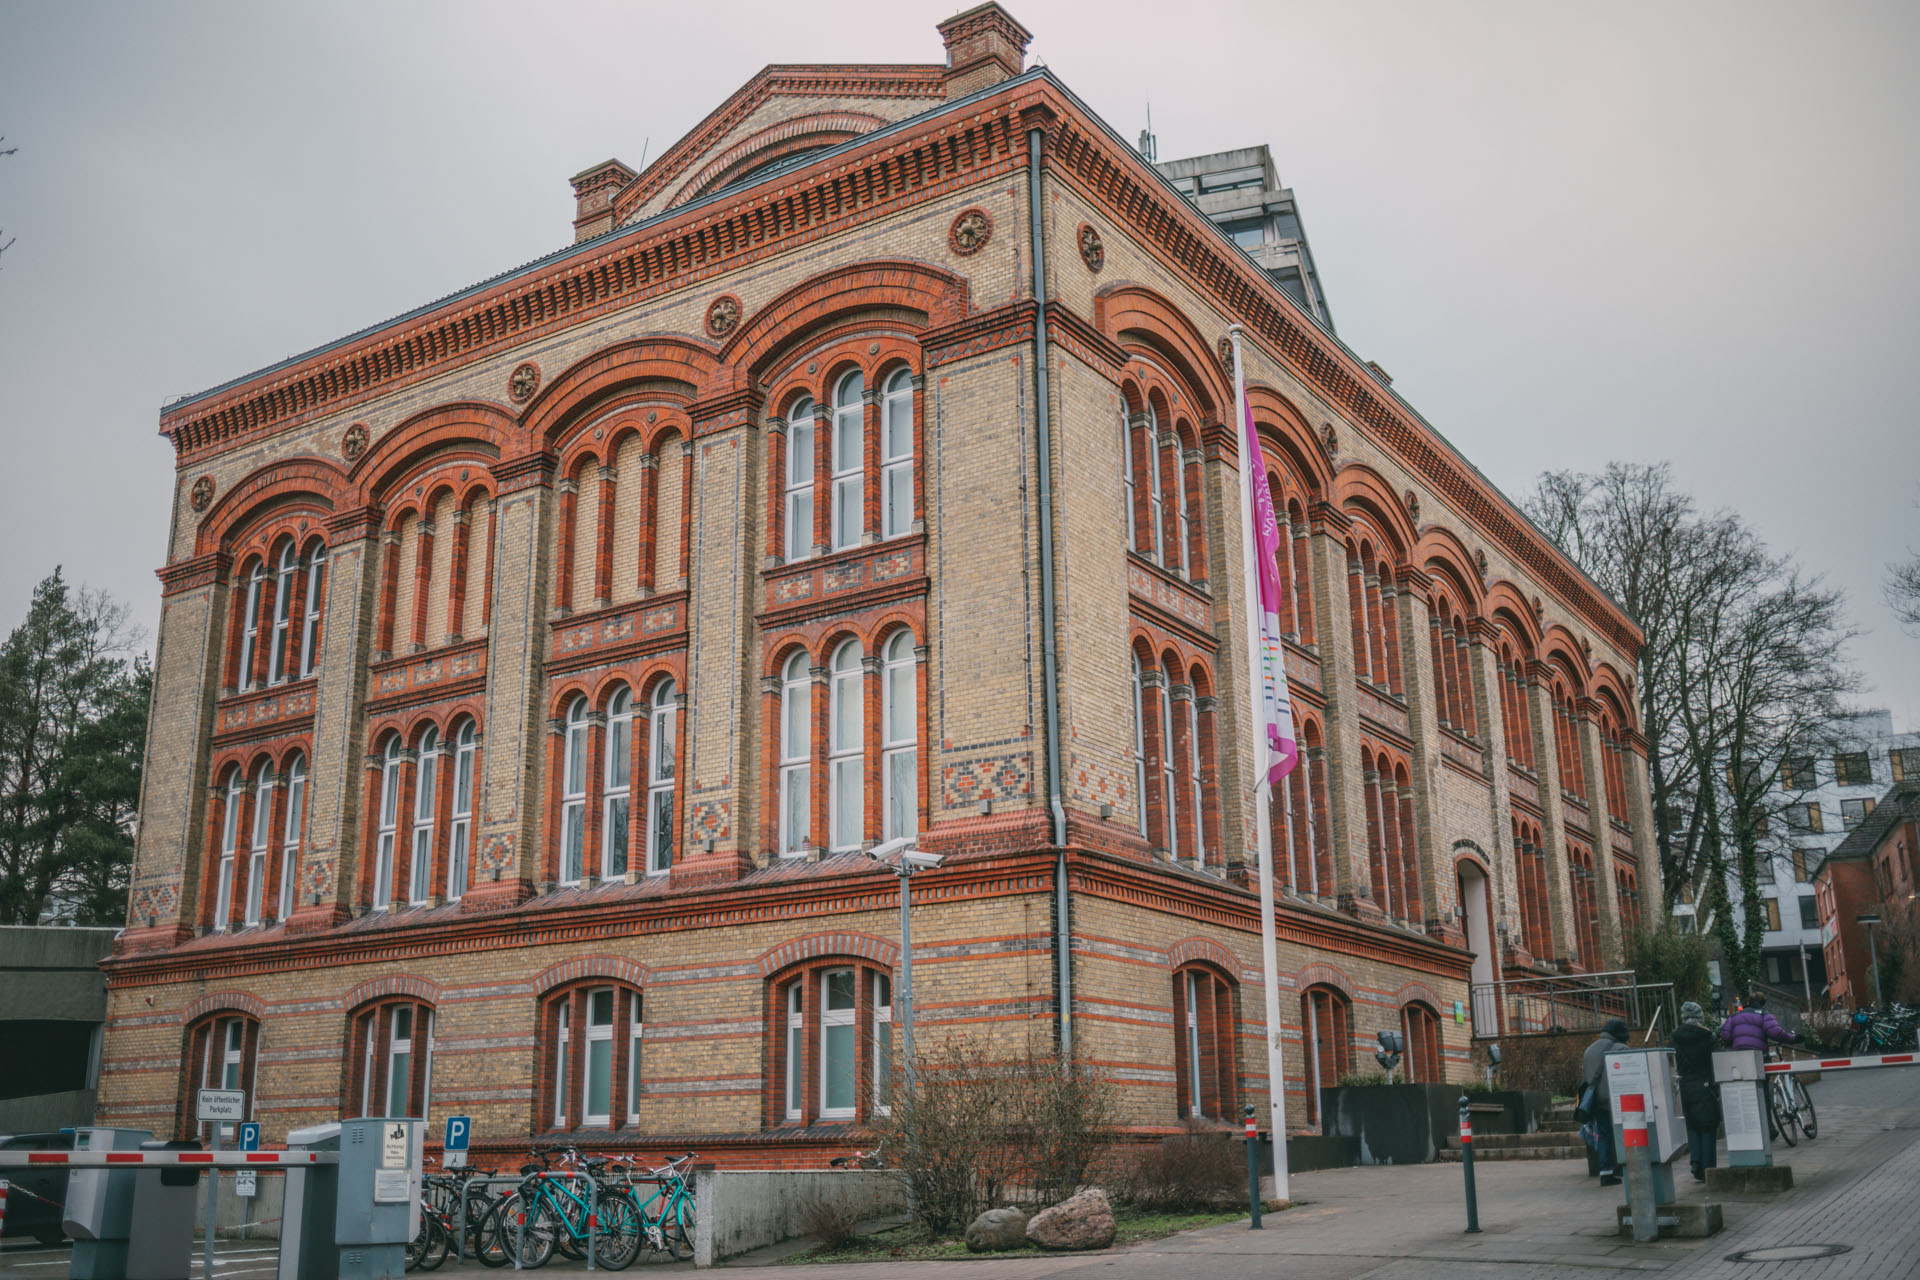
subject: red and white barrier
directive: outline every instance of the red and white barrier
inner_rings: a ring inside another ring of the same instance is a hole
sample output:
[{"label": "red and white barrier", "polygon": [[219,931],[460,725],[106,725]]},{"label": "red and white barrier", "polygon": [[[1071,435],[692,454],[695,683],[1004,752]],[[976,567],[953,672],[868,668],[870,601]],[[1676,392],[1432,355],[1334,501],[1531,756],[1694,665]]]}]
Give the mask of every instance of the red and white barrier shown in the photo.
[{"label": "red and white barrier", "polygon": [[3,1235],[7,1201],[9,1190],[9,1181],[0,1178],[0,1235]]},{"label": "red and white barrier", "polygon": [[1470,1119],[1464,1115],[1460,1118],[1459,1131],[1459,1140],[1463,1149],[1470,1147],[1473,1141],[1473,1134]]},{"label": "red and white barrier", "polygon": [[1627,1148],[1644,1148],[1648,1146],[1648,1137],[1645,1094],[1627,1093],[1620,1096],[1616,1105],[1621,1119],[1623,1144]]},{"label": "red and white barrier", "polygon": [[338,1153],[314,1151],[220,1152],[187,1150],[155,1151],[102,1150],[98,1151],[56,1151],[0,1152],[0,1169],[45,1166],[65,1166],[71,1168],[138,1167],[209,1167],[219,1169],[301,1168],[338,1163]]},{"label": "red and white barrier", "polygon": [[1763,1066],[1767,1075],[1813,1073],[1835,1070],[1920,1065],[1920,1053],[1905,1053],[1769,1062]]}]

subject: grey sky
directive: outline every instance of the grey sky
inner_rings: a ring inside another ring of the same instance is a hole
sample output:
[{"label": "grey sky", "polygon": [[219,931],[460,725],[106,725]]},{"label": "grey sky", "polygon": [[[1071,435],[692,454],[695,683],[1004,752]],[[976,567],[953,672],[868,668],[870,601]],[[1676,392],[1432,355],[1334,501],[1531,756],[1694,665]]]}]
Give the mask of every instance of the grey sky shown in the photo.
[{"label": "grey sky", "polygon": [[[1299,197],[1340,334],[1509,494],[1523,494],[1541,469],[1667,458],[1702,503],[1738,507],[1774,542],[1846,588],[1863,635],[1854,654],[1899,725],[1920,725],[1919,642],[1902,635],[1879,599],[1882,564],[1920,541],[1920,441],[1906,395],[1920,341],[1920,174],[1920,6],[1851,4],[1081,3],[1005,0],[1036,36],[1033,54],[1130,139],[1151,101],[1163,159],[1266,141]],[[611,155],[633,164],[658,153],[767,62],[938,62],[934,24],[960,6],[906,4],[415,3],[326,5],[10,3],[0,3],[0,132],[20,153],[0,161],[0,228],[19,239],[0,266],[0,628],[15,625],[32,584],[55,565],[126,600],[154,626],[173,452],[154,432],[161,402],[257,369],[567,244],[572,173]]]}]

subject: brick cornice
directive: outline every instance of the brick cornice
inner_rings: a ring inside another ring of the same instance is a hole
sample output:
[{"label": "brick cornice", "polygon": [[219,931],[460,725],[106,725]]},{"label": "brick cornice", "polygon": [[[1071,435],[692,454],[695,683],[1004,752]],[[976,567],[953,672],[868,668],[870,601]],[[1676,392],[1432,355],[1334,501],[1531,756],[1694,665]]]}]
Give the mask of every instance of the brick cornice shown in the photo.
[{"label": "brick cornice", "polygon": [[926,330],[920,337],[926,367],[930,369],[952,362],[1032,340],[1038,307],[1031,299],[1014,302],[974,314],[953,323]]},{"label": "brick cornice", "polygon": [[231,567],[232,557],[223,552],[214,552],[181,560],[155,570],[161,582],[163,597],[175,595],[209,586],[225,577]]}]

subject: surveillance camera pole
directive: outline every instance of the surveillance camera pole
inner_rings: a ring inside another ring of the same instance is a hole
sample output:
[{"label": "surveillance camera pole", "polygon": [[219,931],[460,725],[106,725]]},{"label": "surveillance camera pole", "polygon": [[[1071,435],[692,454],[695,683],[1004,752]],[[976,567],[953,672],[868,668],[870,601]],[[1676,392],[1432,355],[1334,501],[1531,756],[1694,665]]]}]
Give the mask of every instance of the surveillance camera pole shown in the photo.
[{"label": "surveillance camera pole", "polygon": [[902,952],[900,989],[898,995],[901,1035],[903,1076],[908,1093],[912,1095],[915,1083],[915,1067],[913,1037],[914,1023],[912,997],[912,945],[910,911],[910,881],[914,868],[903,856],[896,870],[900,887],[900,927]]}]

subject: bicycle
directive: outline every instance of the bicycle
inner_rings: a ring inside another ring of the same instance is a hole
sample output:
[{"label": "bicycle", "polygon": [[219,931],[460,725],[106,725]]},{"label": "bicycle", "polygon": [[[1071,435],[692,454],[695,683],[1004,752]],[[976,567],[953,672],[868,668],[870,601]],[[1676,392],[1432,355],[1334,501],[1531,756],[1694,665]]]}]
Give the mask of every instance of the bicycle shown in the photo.
[{"label": "bicycle", "polygon": [[[1774,1130],[1790,1147],[1797,1145],[1796,1128],[1809,1140],[1817,1138],[1817,1118],[1814,1106],[1804,1085],[1792,1073],[1782,1073],[1768,1077],[1768,1104]],[[1779,1060],[1778,1052],[1769,1050],[1769,1061]]]},{"label": "bicycle", "polygon": [[642,1201],[630,1169],[626,1173],[627,1197],[636,1210],[640,1231],[652,1250],[666,1253],[676,1261],[690,1260],[693,1255],[692,1239],[697,1220],[696,1205],[683,1171],[697,1156],[692,1151],[651,1171],[643,1178],[656,1184],[651,1193]]},{"label": "bicycle", "polygon": [[453,1212],[463,1194],[467,1200],[467,1240],[465,1250],[468,1254],[476,1253],[479,1226],[489,1204],[483,1189],[469,1185],[474,1178],[491,1176],[488,1171],[468,1168],[427,1175],[423,1180],[419,1231],[406,1247],[406,1270],[435,1270],[441,1265],[451,1251],[457,1231]]},{"label": "bicycle", "polygon": [[[484,1266],[499,1267],[516,1258],[526,1270],[546,1265],[556,1251],[582,1259],[591,1246],[597,1267],[621,1271],[636,1258],[641,1235],[634,1206],[608,1171],[613,1162],[603,1157],[585,1157],[572,1148],[547,1148],[531,1152],[541,1163],[523,1165],[521,1185],[496,1200],[488,1210],[476,1255]],[[548,1156],[559,1153],[562,1169],[555,1171]]]},{"label": "bicycle", "polygon": [[830,1167],[838,1169],[885,1169],[889,1167],[885,1158],[882,1145],[866,1151],[856,1149],[853,1153],[833,1158],[830,1162]]}]

